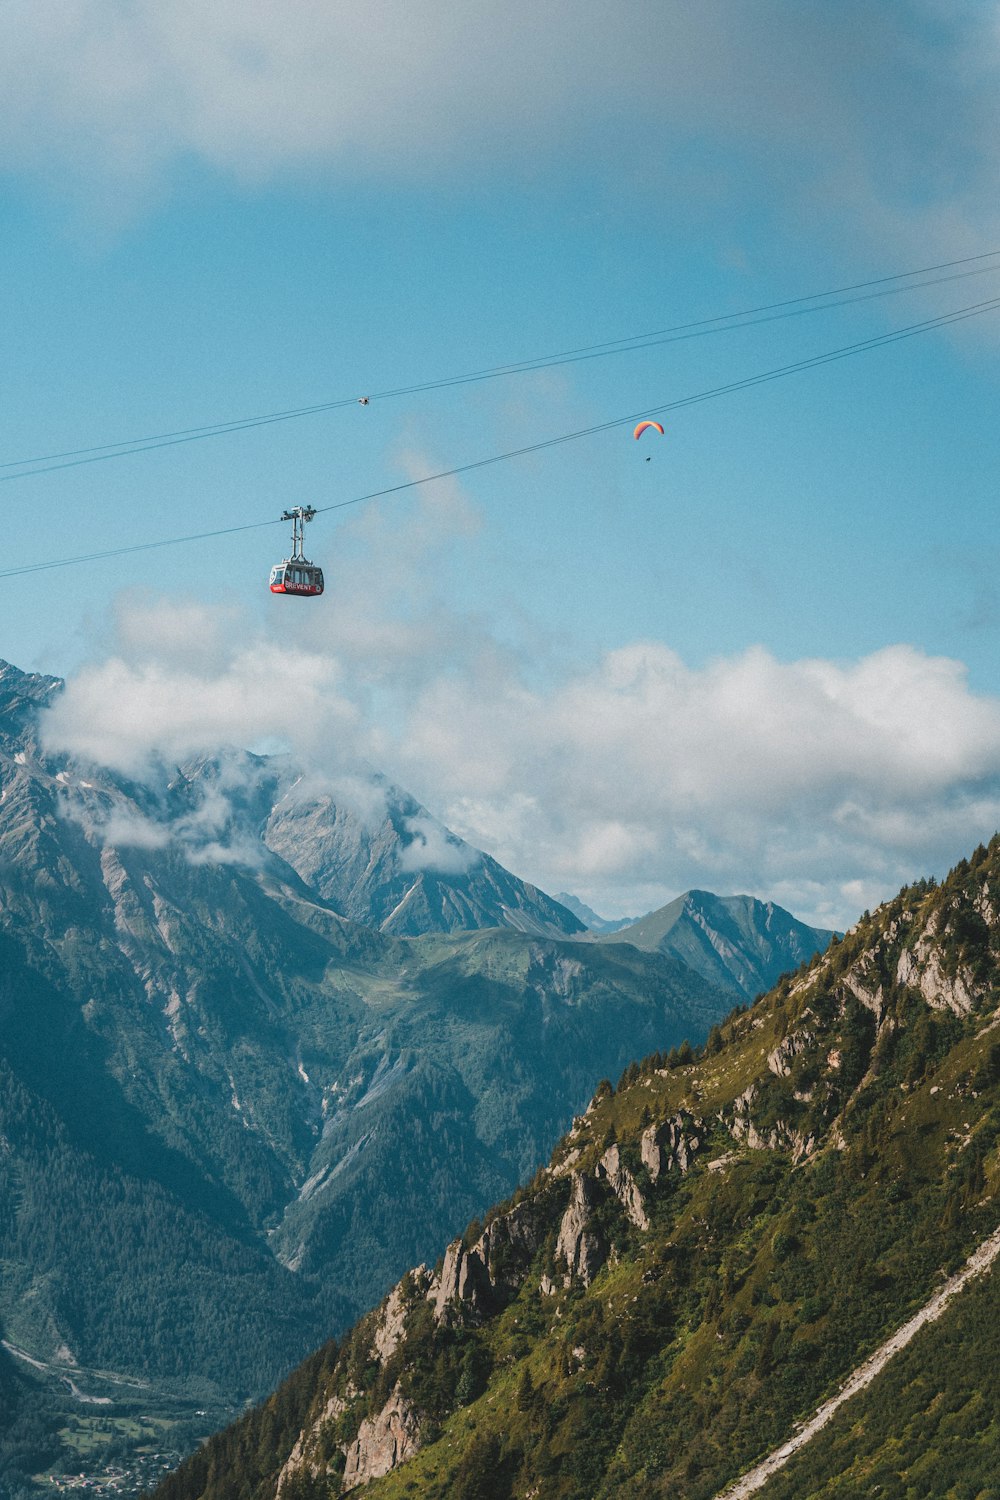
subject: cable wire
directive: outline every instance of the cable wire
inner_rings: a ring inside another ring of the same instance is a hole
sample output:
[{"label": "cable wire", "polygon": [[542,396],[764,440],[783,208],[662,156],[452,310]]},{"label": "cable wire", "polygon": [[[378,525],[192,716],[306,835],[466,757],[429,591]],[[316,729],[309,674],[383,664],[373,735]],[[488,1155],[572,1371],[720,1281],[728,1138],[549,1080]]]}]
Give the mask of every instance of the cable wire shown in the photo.
[{"label": "cable wire", "polygon": [[[567,433],[456,466],[345,500],[314,508],[317,514],[337,511],[538,452],[642,420],[729,395],[901,341],[938,328],[1000,310],[999,296],[896,330],[698,392]],[[216,538],[283,524],[278,518],[147,542],[0,569],[0,579],[12,577]]]},{"label": "cable wire", "polygon": [[[919,281],[912,278],[1000,257],[1000,249],[908,272],[899,273],[822,292],[653,331],[456,375],[370,393],[365,399],[368,403],[492,380],[642,350],[897,295],[966,278],[1000,271],[1000,264],[987,265]],[[347,396],[289,409],[89,447],[0,462],[0,483],[26,478],[295,420],[358,404],[359,396]],[[856,291],[866,293],[857,297],[841,295]],[[908,280],[908,285],[886,285]]]}]

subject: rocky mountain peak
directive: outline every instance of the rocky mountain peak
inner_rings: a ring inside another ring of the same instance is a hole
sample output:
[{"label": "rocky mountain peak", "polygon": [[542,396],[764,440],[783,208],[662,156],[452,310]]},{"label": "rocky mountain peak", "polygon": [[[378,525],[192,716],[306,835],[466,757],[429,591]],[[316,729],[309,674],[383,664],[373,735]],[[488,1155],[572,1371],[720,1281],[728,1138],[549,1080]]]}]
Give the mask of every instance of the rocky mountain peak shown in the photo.
[{"label": "rocky mountain peak", "polygon": [[64,687],[61,679],[40,674],[26,673],[6,661],[0,660],[0,747],[11,747],[15,752],[19,746],[15,743],[27,735],[32,747],[36,744],[34,722],[38,709],[45,706]]},{"label": "rocky mountain peak", "polygon": [[833,932],[808,926],[775,903],[744,895],[722,897],[694,888],[630,926],[597,937],[605,943],[630,942],[643,949],[668,953],[680,959],[712,982],[726,987],[747,1001],[771,987],[783,973],[796,969],[816,953],[825,951]]}]

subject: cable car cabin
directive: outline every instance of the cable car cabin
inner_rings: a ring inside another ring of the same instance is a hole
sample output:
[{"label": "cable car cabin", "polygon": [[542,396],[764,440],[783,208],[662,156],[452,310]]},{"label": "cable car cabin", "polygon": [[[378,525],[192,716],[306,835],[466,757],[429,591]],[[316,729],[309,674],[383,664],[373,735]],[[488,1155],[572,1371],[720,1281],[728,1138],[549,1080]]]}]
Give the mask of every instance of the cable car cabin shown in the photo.
[{"label": "cable car cabin", "polygon": [[304,596],[317,596],[323,593],[324,587],[323,571],[319,566],[308,561],[304,555],[304,526],[317,514],[313,506],[297,506],[283,512],[282,520],[293,522],[291,555],[271,569],[269,585],[271,593]]},{"label": "cable car cabin", "polygon": [[272,593],[305,596],[317,596],[322,594],[324,589],[324,579],[321,567],[301,559],[291,559],[274,566],[271,571],[269,588]]}]

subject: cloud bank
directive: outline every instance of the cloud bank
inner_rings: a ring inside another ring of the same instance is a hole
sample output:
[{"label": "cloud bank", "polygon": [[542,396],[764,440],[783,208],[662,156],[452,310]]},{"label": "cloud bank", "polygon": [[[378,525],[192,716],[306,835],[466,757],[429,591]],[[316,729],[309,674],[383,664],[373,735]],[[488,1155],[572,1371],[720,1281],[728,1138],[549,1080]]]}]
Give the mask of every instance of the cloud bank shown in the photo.
[{"label": "cloud bank", "polygon": [[599,909],[639,910],[693,885],[769,896],[820,919],[842,922],[920,873],[940,870],[1000,825],[1000,702],[970,693],[962,665],[902,646],[888,647],[849,665],[815,659],[783,664],[759,646],[694,670],[660,643],[640,643],[613,652],[546,695],[510,681],[504,701],[474,702],[448,682],[430,688],[413,719],[408,754],[416,773],[464,790],[438,806],[447,823],[509,862],[529,857],[555,888],[578,890]]},{"label": "cloud bank", "polygon": [[95,665],[82,668],[71,680],[48,720],[45,736],[53,748],[67,748],[81,758],[140,778],[161,763],[170,766],[221,747],[274,748],[292,743],[308,763],[320,756],[321,747],[332,742],[345,763],[363,753],[364,738],[358,708],[339,687],[340,666],[331,656],[303,649],[290,651],[277,641],[249,631],[238,612],[191,603],[141,602],[131,598],[116,614],[120,652]]},{"label": "cloud bank", "polygon": [[851,0],[833,7],[815,0],[758,0],[750,7],[712,0],[689,6],[634,0],[623,8],[597,1],[462,0],[416,7],[401,0],[375,0],[365,8],[335,0],[288,0],[281,6],[249,6],[230,0],[67,0],[57,7],[10,0],[0,15],[0,83],[5,103],[0,131],[0,161],[10,169],[143,181],[191,160],[250,184],[299,171],[365,180],[373,174],[409,181],[508,169],[531,178],[582,156],[615,180],[696,191],[688,153],[703,151],[700,192],[736,191],[746,159],[768,172],[775,198],[784,191],[833,212],[862,211],[887,234],[915,215],[934,240],[972,239],[995,225],[1000,113],[1000,27],[996,4],[950,7],[937,0],[907,0],[890,7]]},{"label": "cloud bank", "polygon": [[[1000,827],[1000,699],[972,692],[961,663],[895,644],[848,663],[817,659],[781,662],[760,645],[693,668],[662,642],[635,642],[540,680],[537,662],[498,642],[483,624],[428,608],[408,621],[381,616],[374,588],[367,617],[347,641],[330,631],[339,648],[282,642],[222,609],[131,602],[121,608],[119,650],[76,674],[46,715],[46,744],[137,775],[156,758],[174,762],[224,745],[287,745],[308,767],[341,784],[374,766],[418,797],[449,829],[545,889],[571,889],[604,915],[651,909],[691,886],[770,897],[813,920],[841,926],[912,878],[941,871]],[[459,869],[470,856],[431,825],[415,830],[414,863]]]}]

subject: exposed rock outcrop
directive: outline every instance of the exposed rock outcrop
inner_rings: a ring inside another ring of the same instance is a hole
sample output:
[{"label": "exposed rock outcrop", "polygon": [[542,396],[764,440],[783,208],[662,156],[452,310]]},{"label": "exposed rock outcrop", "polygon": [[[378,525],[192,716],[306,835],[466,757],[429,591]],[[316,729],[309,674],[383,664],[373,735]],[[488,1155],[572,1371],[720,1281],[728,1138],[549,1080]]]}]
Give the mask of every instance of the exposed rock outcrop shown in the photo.
[{"label": "exposed rock outcrop", "polygon": [[605,1259],[606,1251],[603,1238],[592,1222],[592,1183],[581,1173],[573,1172],[571,1179],[571,1198],[562,1218],[556,1248],[556,1256],[566,1267],[564,1282],[567,1287],[575,1277],[587,1287]]},{"label": "exposed rock outcrop", "polygon": [[914,943],[903,949],[898,961],[896,973],[897,982],[917,989],[932,1008],[941,1010],[947,1008],[959,1016],[968,1015],[977,1001],[971,973],[960,967],[953,977],[946,975],[942,969],[938,933],[939,921],[934,915]]},{"label": "exposed rock outcrop", "polygon": [[478,1243],[477,1248],[492,1286],[508,1285],[512,1287],[520,1284],[526,1264],[539,1248],[540,1238],[536,1207],[532,1202],[526,1201],[509,1212],[494,1219],[487,1225]]},{"label": "exposed rock outcrop", "polygon": [[784,1151],[789,1153],[796,1162],[808,1156],[816,1147],[816,1139],[814,1135],[805,1136],[786,1122],[778,1119],[769,1129],[759,1130],[752,1117],[753,1107],[758,1097],[758,1089],[752,1085],[734,1100],[732,1113],[726,1121],[727,1127],[733,1139],[754,1150]]},{"label": "exposed rock outcrop", "polygon": [[473,1246],[467,1251],[460,1239],[452,1242],[446,1251],[440,1281],[430,1289],[436,1320],[440,1323],[456,1317],[461,1319],[476,1318],[492,1310],[498,1294],[517,1290],[541,1242],[536,1210],[533,1204],[526,1202],[491,1220]]},{"label": "exposed rock outcrop", "polygon": [[884,1009],[884,988],[881,982],[877,982],[860,972],[860,965],[844,973],[841,983],[858,1002],[873,1013],[877,1020],[881,1020]]},{"label": "exposed rock outcrop", "polygon": [[342,1491],[348,1491],[384,1475],[417,1452],[420,1445],[419,1425],[414,1411],[397,1384],[382,1410],[376,1416],[363,1419],[356,1439],[347,1449]]},{"label": "exposed rock outcrop", "polygon": [[769,1053],[767,1059],[768,1069],[778,1077],[784,1077],[789,1075],[794,1058],[810,1048],[814,1040],[813,1034],[805,1029],[801,1029],[788,1036]]},{"label": "exposed rock outcrop", "polygon": [[649,1223],[641,1194],[632,1174],[621,1160],[619,1147],[614,1143],[604,1152],[597,1169],[597,1175],[604,1177],[620,1202],[627,1216],[634,1226],[641,1229],[648,1229]]},{"label": "exposed rock outcrop", "polygon": [[456,1317],[460,1319],[483,1313],[490,1285],[478,1245],[467,1252],[460,1238],[449,1245],[445,1254],[440,1281],[435,1288],[433,1297],[435,1318],[439,1323],[451,1320]]},{"label": "exposed rock outcrop", "polygon": [[390,1293],[380,1310],[373,1338],[373,1348],[381,1363],[385,1364],[395,1351],[403,1335],[407,1311],[401,1282]]},{"label": "exposed rock outcrop", "polygon": [[651,1180],[655,1183],[662,1172],[676,1168],[682,1175],[687,1172],[703,1140],[703,1124],[692,1116],[682,1111],[664,1124],[652,1124],[645,1129],[640,1139],[640,1154]]},{"label": "exposed rock outcrop", "polygon": [[980,892],[975,901],[975,908],[990,927],[996,926],[998,914],[990,892],[989,882],[984,882]]},{"label": "exposed rock outcrop", "polygon": [[292,1478],[304,1471],[312,1478],[318,1477],[325,1465],[310,1459],[309,1452],[323,1427],[328,1423],[334,1421],[346,1410],[348,1402],[334,1394],[326,1403],[316,1420],[301,1432],[279,1474],[275,1492],[276,1500],[281,1500]]}]

